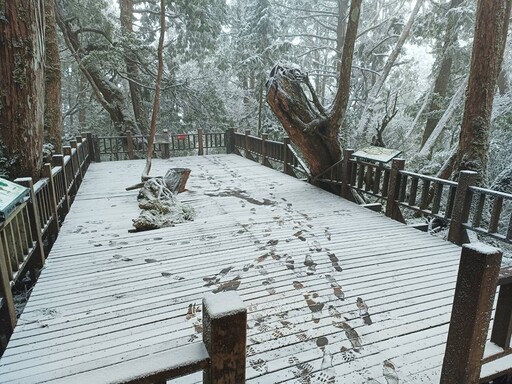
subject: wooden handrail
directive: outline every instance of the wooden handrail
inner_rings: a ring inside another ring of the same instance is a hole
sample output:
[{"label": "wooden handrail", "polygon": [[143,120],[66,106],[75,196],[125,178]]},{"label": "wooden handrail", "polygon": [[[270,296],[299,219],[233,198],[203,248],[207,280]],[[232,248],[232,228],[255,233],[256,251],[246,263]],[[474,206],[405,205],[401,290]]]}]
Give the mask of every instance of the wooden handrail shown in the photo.
[{"label": "wooden handrail", "polygon": [[63,148],[65,155],[54,155],[52,159],[53,165],[45,164],[42,173],[43,177],[34,184],[31,178],[19,178],[14,181],[29,188],[30,193],[28,199],[19,205],[0,225],[0,301],[2,308],[0,322],[4,325],[1,329],[4,337],[8,340],[16,323],[16,313],[11,289],[16,281],[28,270],[32,279],[36,278],[45,261],[45,246],[51,247],[59,231],[59,223],[68,212],[74,195],[79,187],[79,178],[83,177],[92,158],[89,151],[86,147],[90,148],[90,134],[86,134],[76,141],[74,148],[68,147]]}]

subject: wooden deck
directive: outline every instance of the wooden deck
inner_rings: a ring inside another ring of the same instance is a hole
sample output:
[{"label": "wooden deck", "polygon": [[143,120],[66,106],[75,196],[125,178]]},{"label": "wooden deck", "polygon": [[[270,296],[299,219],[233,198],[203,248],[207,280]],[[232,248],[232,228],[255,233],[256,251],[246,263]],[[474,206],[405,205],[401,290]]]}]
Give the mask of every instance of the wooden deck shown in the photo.
[{"label": "wooden deck", "polygon": [[[193,206],[197,215],[194,221],[159,230],[130,234],[131,219],[138,215],[136,191],[126,192],[124,188],[138,181],[144,161],[127,161],[92,164],[0,364],[0,383],[102,383],[95,370],[129,361],[198,341],[201,337],[201,299],[205,293],[236,289],[248,308],[247,378],[249,383],[438,383],[441,369],[460,253],[459,247],[398,223],[305,183],[234,155],[221,155],[155,161],[152,174],[163,174],[169,167],[187,167],[192,169],[186,192],[179,195],[180,200]],[[357,307],[358,297],[366,302],[372,325],[365,324],[364,311]],[[200,382],[201,374],[174,380],[178,383]]]}]

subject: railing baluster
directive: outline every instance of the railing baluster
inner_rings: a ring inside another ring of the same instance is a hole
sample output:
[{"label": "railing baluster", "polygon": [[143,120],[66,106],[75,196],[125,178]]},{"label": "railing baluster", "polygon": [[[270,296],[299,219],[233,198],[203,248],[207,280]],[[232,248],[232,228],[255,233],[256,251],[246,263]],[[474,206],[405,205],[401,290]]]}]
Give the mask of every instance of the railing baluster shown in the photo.
[{"label": "railing baluster", "polygon": [[421,196],[420,209],[424,210],[428,208],[429,202],[430,182],[430,181],[426,179],[423,179],[422,192]]},{"label": "railing baluster", "polygon": [[492,330],[491,337],[491,341],[505,350],[510,349],[510,344],[512,332],[512,283],[508,283],[500,286]]},{"label": "railing baluster", "polygon": [[472,226],[476,228],[480,226],[484,207],[486,198],[486,195],[480,192],[476,209],[472,220]]},{"label": "railing baluster", "polygon": [[12,272],[9,260],[9,255],[5,253],[4,246],[0,242],[0,297],[2,297],[4,301],[4,305],[6,314],[4,322],[6,329],[6,333],[10,336],[12,333],[16,324],[16,314],[13,297],[11,289],[10,282],[12,278]]},{"label": "railing baluster", "polygon": [[432,206],[432,211],[431,209],[432,214],[438,214],[440,209],[444,185],[440,183],[435,183],[434,186],[434,194]]},{"label": "railing baluster", "polygon": [[495,197],[492,206],[491,216],[489,224],[488,233],[496,233],[498,229],[500,216],[501,214],[503,203],[503,198],[499,196]]},{"label": "railing baluster", "polygon": [[411,177],[411,182],[409,196],[408,203],[410,206],[414,206],[416,205],[416,201],[418,186],[419,178],[415,177],[413,177],[412,179]]}]

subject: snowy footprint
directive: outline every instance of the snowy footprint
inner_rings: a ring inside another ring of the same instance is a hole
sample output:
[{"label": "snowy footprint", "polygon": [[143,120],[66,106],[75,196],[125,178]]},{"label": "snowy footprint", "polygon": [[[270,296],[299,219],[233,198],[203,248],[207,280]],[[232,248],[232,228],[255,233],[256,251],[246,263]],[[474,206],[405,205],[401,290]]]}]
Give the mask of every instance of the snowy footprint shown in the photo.
[{"label": "snowy footprint", "polygon": [[359,315],[362,319],[365,324],[367,325],[371,325],[372,321],[370,315],[368,311],[368,307],[367,305],[362,298],[358,297],[356,303],[357,306],[359,310]]},{"label": "snowy footprint", "polygon": [[335,254],[331,252],[328,252],[327,254],[335,271],[340,272],[342,272],[342,268],[339,264],[339,260]]},{"label": "snowy footprint", "polygon": [[314,292],[307,292],[303,293],[304,298],[308,306],[312,313],[312,319],[314,323],[318,323],[320,321],[322,310],[325,304],[323,302],[317,301],[319,297],[318,293]]},{"label": "snowy footprint", "polygon": [[383,375],[385,378],[387,382],[387,384],[397,384],[399,383],[399,379],[398,374],[397,374],[395,365],[388,359],[383,362]]},{"label": "snowy footprint", "polygon": [[333,293],[338,299],[343,300],[344,300],[345,296],[341,286],[332,275],[326,274],[325,277],[330,284],[331,288],[333,289]]}]

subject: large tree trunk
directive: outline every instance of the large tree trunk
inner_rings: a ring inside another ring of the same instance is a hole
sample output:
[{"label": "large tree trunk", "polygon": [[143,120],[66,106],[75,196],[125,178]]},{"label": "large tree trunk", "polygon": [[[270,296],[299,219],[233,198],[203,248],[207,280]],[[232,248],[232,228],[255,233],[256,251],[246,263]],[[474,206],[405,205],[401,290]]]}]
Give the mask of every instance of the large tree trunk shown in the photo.
[{"label": "large tree trunk", "polygon": [[[353,0],[350,8],[338,82],[338,89],[332,107],[328,110],[322,106],[307,75],[298,69],[282,64],[278,64],[272,69],[267,85],[267,101],[273,111],[282,124],[292,142],[298,147],[309,166],[313,177],[319,174],[341,158],[341,151],[338,138],[348,102],[350,87],[350,80],[354,47],[360,15],[361,0]],[[307,88],[313,102],[310,101],[304,90],[303,86]]]},{"label": "large tree trunk", "polygon": [[[148,112],[143,103],[142,90],[140,83],[140,71],[133,53],[130,48],[125,48],[125,60],[131,99],[133,109],[136,122],[142,134],[148,134],[149,130],[148,123]],[[133,36],[133,0],[120,0],[120,12],[121,26],[124,34],[127,38]]]},{"label": "large tree trunk", "polygon": [[67,46],[74,57],[80,69],[89,82],[98,101],[109,115],[115,127],[120,133],[124,133],[129,130],[137,134],[141,133],[130,117],[128,111],[124,94],[118,87],[101,74],[100,69],[96,66],[90,63],[86,66],[82,63],[80,38],[78,34],[73,28],[70,21],[64,17],[64,10],[59,3],[60,0],[55,0],[57,23],[62,33]]},{"label": "large tree trunk", "polygon": [[55,13],[53,0],[45,0],[45,21],[46,25],[45,32],[45,58],[46,62],[45,73],[45,116],[44,120],[45,140],[53,144],[57,153],[62,153],[61,143],[63,132],[62,114],[61,105],[61,67],[56,29]]},{"label": "large tree trunk", "polygon": [[[441,62],[435,82],[432,96],[427,113],[429,116],[426,123],[422,138],[421,147],[423,146],[428,139],[439,122],[439,117],[434,115],[436,112],[439,113],[442,107],[441,99],[445,97],[451,75],[451,70],[453,62],[453,55],[450,49],[457,40],[458,39],[457,28],[457,18],[452,16],[448,19],[444,38],[441,56]],[[460,5],[464,0],[451,0],[449,9],[452,10]]]},{"label": "large tree trunk", "polygon": [[456,160],[454,169],[458,171],[465,170],[471,170],[479,172],[479,184],[485,184],[488,159],[489,138],[493,99],[497,81],[501,68],[507,33],[511,6],[511,1],[479,0],[477,10],[475,32],[467,94]]},{"label": "large tree trunk", "polygon": [[44,126],[44,101],[45,97],[44,60],[45,56],[44,43],[45,36],[44,15],[44,0],[11,0],[3,3],[0,24],[0,130],[1,138],[6,148],[8,157],[15,161],[10,173],[10,177],[29,176],[38,179],[42,161],[42,150]]}]

